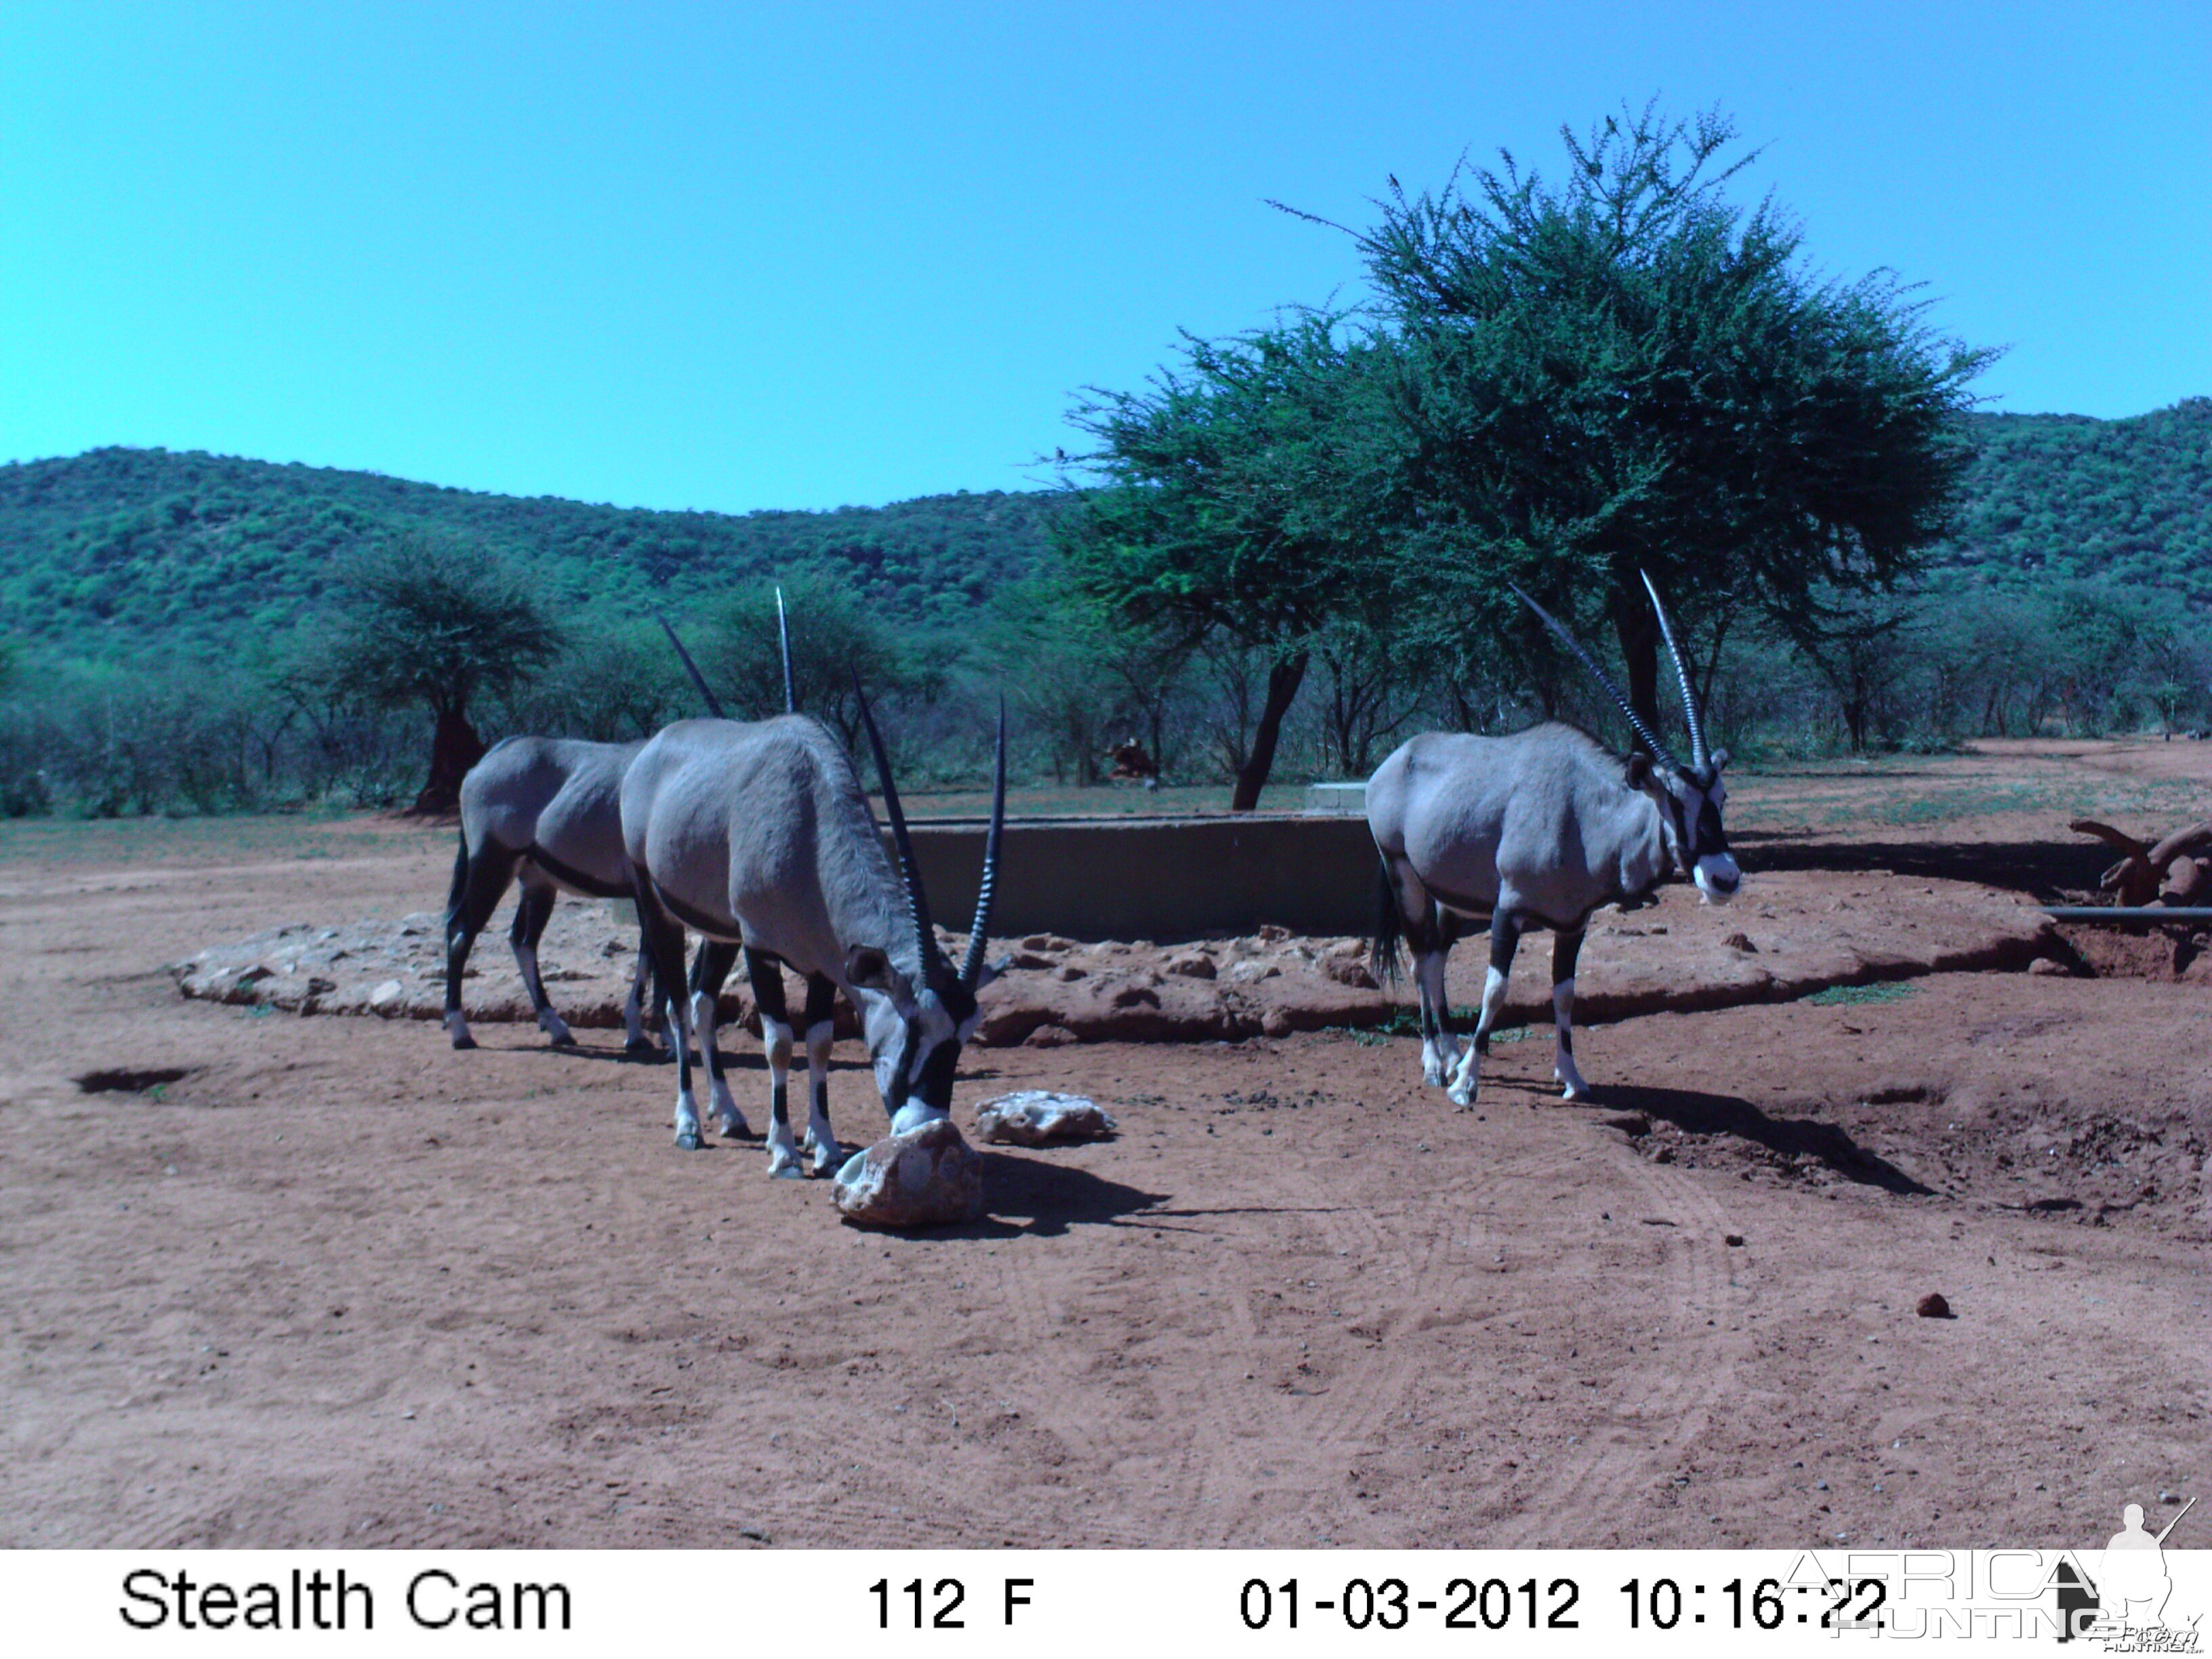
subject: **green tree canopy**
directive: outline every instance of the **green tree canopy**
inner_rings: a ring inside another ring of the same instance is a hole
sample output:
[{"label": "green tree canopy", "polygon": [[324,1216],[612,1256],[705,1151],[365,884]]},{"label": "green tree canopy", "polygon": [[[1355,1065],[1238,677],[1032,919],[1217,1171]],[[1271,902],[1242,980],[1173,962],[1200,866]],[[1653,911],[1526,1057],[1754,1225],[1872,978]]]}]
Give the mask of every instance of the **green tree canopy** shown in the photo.
[{"label": "green tree canopy", "polygon": [[1373,564],[1382,470],[1376,464],[1390,435],[1370,393],[1382,341],[1345,331],[1330,314],[1310,313],[1224,343],[1187,337],[1182,367],[1163,371],[1139,392],[1092,392],[1071,417],[1098,446],[1082,459],[1096,483],[1072,495],[1054,531],[1072,580],[1082,592],[1129,623],[1158,627],[1188,647],[1212,634],[1268,653],[1268,690],[1250,754],[1237,778],[1231,806],[1245,811],[1255,804],[1271,767],[1281,723],[1305,675],[1316,632],[1356,602]]},{"label": "green tree canopy", "polygon": [[375,705],[425,704],[434,716],[429,775],[416,804],[418,811],[453,811],[461,778],[484,750],[468,715],[477,696],[506,692],[558,654],[562,636],[529,583],[506,562],[446,540],[410,535],[348,556],[338,568],[342,597],[333,632],[313,648],[304,675],[342,696]]},{"label": "green tree canopy", "polygon": [[1802,637],[1815,637],[1832,610],[1823,598],[1888,586],[1944,532],[1954,488],[1969,458],[1956,418],[1970,402],[1965,386],[1991,356],[1934,334],[1910,293],[1886,271],[1850,283],[1817,279],[1802,266],[1799,232],[1771,199],[1746,214],[1727,201],[1723,187],[1751,158],[1718,164],[1735,131],[1717,113],[1670,124],[1648,106],[1580,137],[1563,128],[1569,167],[1556,185],[1503,155],[1501,171],[1479,170],[1415,198],[1394,187],[1376,227],[1357,235],[1393,340],[1391,403],[1402,437],[1398,569],[1454,629],[1484,621],[1528,651],[1539,636],[1505,586],[1515,580],[1562,607],[1611,621],[1628,665],[1632,702],[1657,729],[1657,634],[1637,572],[1646,569],[1691,621],[1752,601]]}]

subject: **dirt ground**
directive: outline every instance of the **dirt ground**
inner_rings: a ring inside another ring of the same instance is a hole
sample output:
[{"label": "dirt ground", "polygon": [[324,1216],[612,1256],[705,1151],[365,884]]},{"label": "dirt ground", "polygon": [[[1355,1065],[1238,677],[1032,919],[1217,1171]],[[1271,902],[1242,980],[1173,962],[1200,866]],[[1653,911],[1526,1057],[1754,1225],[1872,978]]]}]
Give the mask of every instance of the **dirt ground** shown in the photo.
[{"label": "dirt ground", "polygon": [[[1120,1117],[1119,1139],[1066,1150],[989,1152],[989,1218],[962,1232],[893,1237],[842,1226],[824,1183],[768,1182],[758,1144],[670,1145],[671,1069],[618,1058],[620,1032],[591,1029],[565,1054],[524,1024],[479,1024],[479,1051],[454,1054],[432,1023],[300,1015],[181,999],[164,964],[267,927],[425,910],[442,895],[451,833],[364,819],[6,827],[0,838],[0,1543],[14,1546],[1478,1545],[2086,1544],[2109,1534],[2119,1504],[2201,1486],[2212,1448],[2212,1044],[2185,939],[2050,971],[1948,974],[1710,1012],[1649,1014],[1578,1034],[1594,1102],[1557,1099],[1548,1036],[1498,1044],[1474,1113],[1421,1086],[1414,1042],[1334,1030],[1226,1042],[971,1048],[956,1113],[1015,1087],[1088,1092]],[[2064,831],[2073,815],[2168,828],[2206,810],[2212,745],[2014,745],[1974,756],[1744,776],[1730,808],[1753,896],[1762,868],[1956,876],[2045,898],[2094,884],[2105,857]],[[833,1115],[850,1141],[882,1123],[857,1044],[844,1043],[832,1084]],[[757,1045],[735,1042],[736,1085],[748,1109],[766,1095]],[[1479,945],[1454,966],[1467,1000],[1480,979]],[[1915,1316],[1932,1291],[1956,1316]]]}]

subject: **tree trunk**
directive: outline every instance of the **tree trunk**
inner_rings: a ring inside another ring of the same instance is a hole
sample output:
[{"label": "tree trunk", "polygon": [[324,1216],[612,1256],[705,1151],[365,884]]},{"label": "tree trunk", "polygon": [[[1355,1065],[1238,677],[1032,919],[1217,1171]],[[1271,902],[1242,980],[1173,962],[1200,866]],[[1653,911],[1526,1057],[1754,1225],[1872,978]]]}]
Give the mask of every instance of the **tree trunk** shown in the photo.
[{"label": "tree trunk", "polygon": [[1257,725],[1249,758],[1238,773],[1231,805],[1233,811],[1249,811],[1255,807],[1271,770],[1282,722],[1301,684],[1309,663],[1308,653],[1301,652],[1288,659],[1278,660],[1270,667],[1265,703]]},{"label": "tree trunk", "polygon": [[[1616,615],[1617,635],[1628,673],[1627,694],[1635,714],[1656,736],[1662,732],[1658,706],[1659,637],[1656,621],[1648,605],[1632,599],[1625,610]],[[1640,738],[1632,738],[1634,747],[1641,750],[1647,747]]]},{"label": "tree trunk", "polygon": [[458,705],[438,709],[429,776],[410,810],[416,814],[443,816],[458,811],[458,792],[464,776],[485,753],[486,747],[465,714],[465,707]]}]

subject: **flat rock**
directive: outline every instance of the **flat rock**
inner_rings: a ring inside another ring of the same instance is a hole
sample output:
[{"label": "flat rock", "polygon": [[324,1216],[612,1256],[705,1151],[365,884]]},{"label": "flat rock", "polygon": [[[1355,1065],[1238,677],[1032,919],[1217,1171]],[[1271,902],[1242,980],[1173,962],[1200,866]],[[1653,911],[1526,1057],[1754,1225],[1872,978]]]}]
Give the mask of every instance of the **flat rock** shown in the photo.
[{"label": "flat rock", "polygon": [[915,1228],[975,1220],[983,1213],[982,1164],[949,1119],[937,1119],[904,1133],[890,1135],[850,1158],[835,1179],[835,1202],[845,1219],[860,1224],[890,1228]]},{"label": "flat rock", "polygon": [[977,1106],[975,1122],[978,1138],[987,1143],[1034,1146],[1102,1139],[1115,1132],[1115,1120],[1088,1097],[1048,1091],[1022,1091],[990,1100]]}]

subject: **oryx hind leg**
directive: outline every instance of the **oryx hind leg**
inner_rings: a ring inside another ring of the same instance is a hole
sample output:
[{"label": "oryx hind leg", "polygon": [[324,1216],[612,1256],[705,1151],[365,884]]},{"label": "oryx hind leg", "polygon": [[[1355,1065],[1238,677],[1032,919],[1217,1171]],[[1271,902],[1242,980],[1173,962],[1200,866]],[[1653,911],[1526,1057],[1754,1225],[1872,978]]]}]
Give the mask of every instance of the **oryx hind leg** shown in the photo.
[{"label": "oryx hind leg", "polygon": [[631,987],[623,1008],[625,1027],[625,1054],[634,1058],[653,1054],[654,1046],[648,1033],[644,1014],[648,984],[652,978],[652,957],[649,940],[641,927]]},{"label": "oryx hind leg", "polygon": [[509,937],[526,991],[530,997],[538,1026],[556,1045],[571,1045],[574,1040],[567,1024],[553,1008],[543,986],[538,957],[538,945],[556,902],[556,890],[539,878],[534,880],[526,872]]},{"label": "oryx hind leg", "polygon": [[1491,928],[1491,956],[1479,1018],[1473,1042],[1462,1058],[1449,1088],[1449,1097],[1462,1108],[1472,1108],[1476,1097],[1480,1060],[1486,1056],[1491,1032],[1504,1001],[1511,966],[1521,933],[1521,921],[1510,912],[1502,909],[1493,915]]},{"label": "oryx hind leg", "polygon": [[694,963],[690,987],[692,1018],[702,1061],[708,1073],[710,1087],[709,1122],[727,1138],[750,1137],[750,1127],[729,1090],[717,1039],[720,992],[741,948],[735,944],[703,939]]},{"label": "oryx hind leg", "polygon": [[787,1084],[793,1036],[787,1009],[781,966],[777,958],[749,949],[745,953],[747,969],[759,1012],[770,1074],[769,1121],[766,1139],[769,1157],[768,1173],[771,1177],[798,1178],[804,1174],[789,1119]]},{"label": "oryx hind leg", "polygon": [[685,993],[684,930],[661,903],[646,871],[635,872],[635,897],[672,1035],[678,1070],[678,1092],[675,1112],[675,1142],[683,1150],[698,1150],[702,1144],[691,1075],[690,1017]]},{"label": "oryx hind leg", "polygon": [[1570,1101],[1584,1097],[1590,1091],[1576,1066],[1572,1041],[1572,1010],[1577,960],[1585,934],[1578,928],[1571,932],[1559,932],[1554,939],[1553,999],[1557,1042],[1554,1077],[1563,1086],[1563,1097]]},{"label": "oryx hind leg", "polygon": [[832,1174],[842,1156],[829,1119],[827,1085],[834,1034],[836,984],[820,974],[808,975],[805,1021],[805,1038],[809,1071],[810,1119],[804,1146],[812,1173],[818,1176]]},{"label": "oryx hind leg", "polygon": [[467,854],[456,869],[446,919],[447,986],[444,1021],[455,1049],[476,1048],[462,1008],[460,989],[465,964],[475,938],[489,922],[513,877],[518,855],[489,840]]},{"label": "oryx hind leg", "polygon": [[1417,993],[1424,1080],[1430,1086],[1443,1086],[1458,1050],[1449,1030],[1449,1007],[1445,980],[1449,952],[1456,933],[1456,920],[1434,901],[1409,864],[1396,859],[1388,862],[1389,891],[1396,906],[1405,944],[1411,956]]}]

